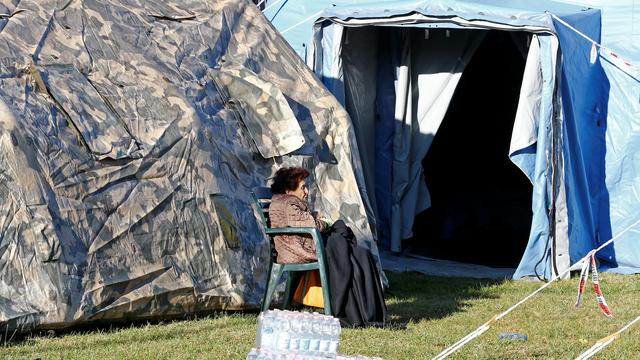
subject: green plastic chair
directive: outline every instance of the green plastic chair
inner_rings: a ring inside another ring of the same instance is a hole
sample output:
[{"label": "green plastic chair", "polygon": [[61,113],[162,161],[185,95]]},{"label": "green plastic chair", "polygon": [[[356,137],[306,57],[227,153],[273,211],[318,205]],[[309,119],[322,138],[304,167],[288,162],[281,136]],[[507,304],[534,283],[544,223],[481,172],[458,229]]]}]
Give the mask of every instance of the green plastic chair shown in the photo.
[{"label": "green plastic chair", "polygon": [[[270,228],[268,218],[268,210],[271,200],[272,194],[269,188],[261,187],[255,189],[251,194],[260,215],[261,222],[268,237],[270,248],[268,275],[268,280],[262,304],[262,311],[268,310],[275,292],[278,282],[284,272],[288,272],[285,294],[283,304],[284,309],[288,308],[291,302],[300,273],[317,269],[319,272],[323,293],[324,311],[326,315],[332,315],[331,307],[326,259],[322,238],[318,229],[311,227],[302,227]],[[277,254],[273,243],[275,235],[284,235],[287,234],[306,234],[311,236],[314,241],[318,260],[310,263],[290,264],[281,264],[276,262]]]}]

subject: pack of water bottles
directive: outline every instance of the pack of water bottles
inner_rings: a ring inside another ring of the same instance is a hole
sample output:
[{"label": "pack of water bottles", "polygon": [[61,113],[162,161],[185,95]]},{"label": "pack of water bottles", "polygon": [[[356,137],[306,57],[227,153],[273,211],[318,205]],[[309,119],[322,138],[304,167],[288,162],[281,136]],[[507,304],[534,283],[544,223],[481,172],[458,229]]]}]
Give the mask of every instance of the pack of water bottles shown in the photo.
[{"label": "pack of water bottles", "polygon": [[[267,350],[253,348],[247,356],[247,360],[324,360],[328,358],[323,357],[300,354],[288,352],[271,351]],[[383,360],[377,357],[355,356],[350,356],[342,355],[338,354],[335,359],[338,360]]]},{"label": "pack of water bottles", "polygon": [[311,313],[276,310],[261,312],[258,318],[258,330],[256,344],[256,348],[249,353],[248,359],[332,359],[336,359],[341,329],[339,320],[333,317],[316,313]]},{"label": "pack of water bottles", "polygon": [[247,357],[247,360],[325,360],[328,358],[306,354],[299,354],[290,352],[274,351],[252,348]]}]

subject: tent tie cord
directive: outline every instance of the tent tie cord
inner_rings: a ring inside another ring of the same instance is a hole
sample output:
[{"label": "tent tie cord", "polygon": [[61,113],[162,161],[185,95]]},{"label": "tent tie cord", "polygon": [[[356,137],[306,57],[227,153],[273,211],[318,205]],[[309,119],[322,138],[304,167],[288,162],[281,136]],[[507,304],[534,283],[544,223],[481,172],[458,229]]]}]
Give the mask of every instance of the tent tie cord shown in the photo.
[{"label": "tent tie cord", "polygon": [[323,11],[321,10],[308,17],[301,21],[295,24],[284,30],[280,31],[281,34],[284,34],[289,31],[297,27],[306,23],[311,20],[317,19],[319,15],[323,13]]},{"label": "tent tie cord", "polygon": [[599,340],[589,349],[577,357],[576,360],[584,360],[588,359],[603,349],[614,341],[619,338],[621,334],[634,324],[640,320],[640,316],[636,317],[636,318],[619,330]]},{"label": "tent tie cord", "polygon": [[558,16],[547,11],[545,12],[558,22],[582,37],[586,40],[592,44],[592,54],[596,48],[603,50],[609,56],[613,58],[618,62],[636,73],[635,75],[618,66],[619,70],[624,72],[631,77],[636,78],[640,73],[640,67],[636,65],[625,59],[610,49],[602,45],[563,20]]},{"label": "tent tie cord", "polygon": [[597,266],[595,258],[595,254],[592,250],[588,255],[590,259],[584,262],[581,271],[577,298],[575,306],[578,307],[581,305],[585,288],[589,273],[590,267],[592,270],[592,282],[594,290],[596,294],[596,299],[599,307],[605,316],[610,317],[612,316],[612,312],[607,304],[600,286],[599,278],[597,270]]},{"label": "tent tie cord", "polygon": [[[323,10],[320,10],[312,15],[297,23],[284,30],[280,31],[280,34],[283,34],[297,27],[306,23],[311,20],[317,19],[319,15],[323,13]],[[269,9],[283,1],[284,0],[277,0],[267,6],[264,10],[262,10],[263,13],[269,10]],[[256,6],[259,8],[266,0],[261,0]],[[273,19],[270,20],[273,21]]]},{"label": "tent tie cord", "polygon": [[277,0],[267,6],[266,7],[262,12],[268,11],[269,9],[283,1],[284,0]]},{"label": "tent tie cord", "polygon": [[[432,359],[436,360],[444,359],[458,350],[475,338],[478,337],[488,330],[493,324],[527,301],[557,280],[570,272],[573,267],[572,265],[565,270],[554,277],[542,286],[525,297],[517,303],[485,323],[472,332],[459,340],[454,344],[444,350]],[[622,231],[595,249],[591,251],[585,256],[573,265],[588,260],[592,254],[594,255],[599,251],[612,243],[617,239],[635,226],[640,224],[640,218]]]}]

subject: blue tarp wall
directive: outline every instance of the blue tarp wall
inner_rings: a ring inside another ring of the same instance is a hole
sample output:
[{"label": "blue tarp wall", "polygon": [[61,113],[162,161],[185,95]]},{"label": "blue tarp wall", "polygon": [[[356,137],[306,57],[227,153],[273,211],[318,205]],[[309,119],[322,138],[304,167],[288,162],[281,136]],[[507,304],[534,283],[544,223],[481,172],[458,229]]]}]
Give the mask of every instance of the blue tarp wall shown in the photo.
[{"label": "blue tarp wall", "polygon": [[602,169],[605,180],[605,189],[594,195],[592,201],[598,205],[598,237],[595,243],[600,244],[613,236],[617,237],[613,246],[603,249],[599,255],[605,266],[617,272],[626,273],[635,273],[640,271],[640,227],[637,223],[640,218],[640,3],[636,0],[585,0],[578,3],[602,9],[602,45],[611,50],[631,64],[635,69],[625,65],[617,58],[601,51],[600,61],[604,70],[606,78],[602,85],[606,87],[605,112],[601,114],[604,137],[603,153],[599,155]]}]

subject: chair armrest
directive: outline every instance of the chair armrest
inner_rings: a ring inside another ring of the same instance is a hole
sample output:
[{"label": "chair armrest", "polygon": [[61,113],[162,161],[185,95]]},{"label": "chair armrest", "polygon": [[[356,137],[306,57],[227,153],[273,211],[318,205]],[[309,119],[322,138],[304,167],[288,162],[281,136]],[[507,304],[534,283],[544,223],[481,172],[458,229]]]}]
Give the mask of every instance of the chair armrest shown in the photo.
[{"label": "chair armrest", "polygon": [[317,235],[318,229],[311,227],[285,227],[281,228],[265,228],[265,232],[270,235],[293,234],[307,234],[312,236]]},{"label": "chair armrest", "polygon": [[315,245],[317,249],[324,249],[323,241],[320,232],[317,228],[311,227],[287,227],[285,228],[266,228],[265,231],[268,235],[298,234],[304,234],[311,235],[314,241]]}]

